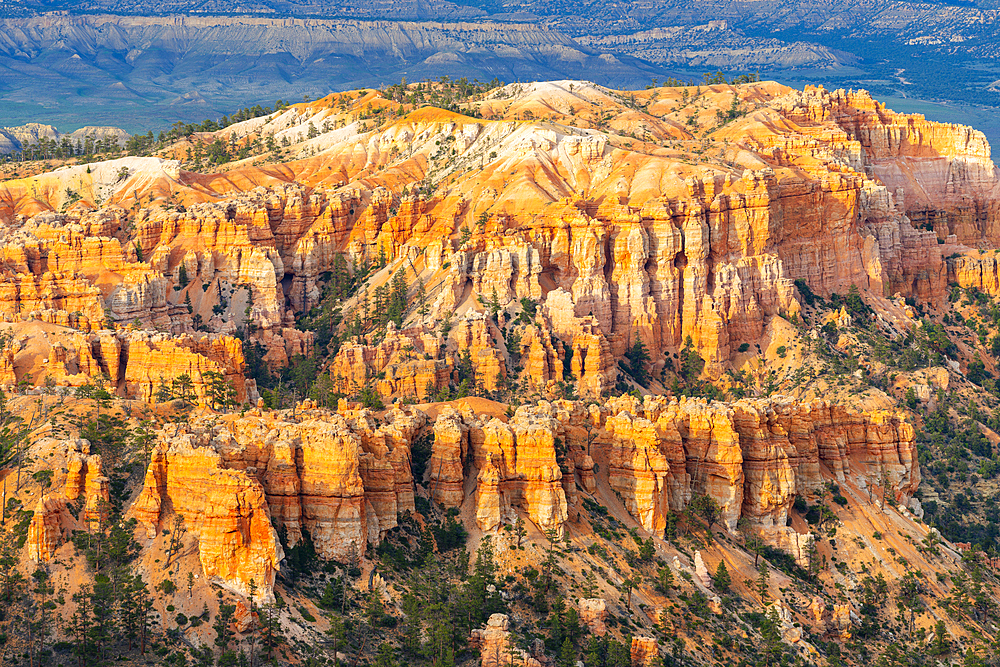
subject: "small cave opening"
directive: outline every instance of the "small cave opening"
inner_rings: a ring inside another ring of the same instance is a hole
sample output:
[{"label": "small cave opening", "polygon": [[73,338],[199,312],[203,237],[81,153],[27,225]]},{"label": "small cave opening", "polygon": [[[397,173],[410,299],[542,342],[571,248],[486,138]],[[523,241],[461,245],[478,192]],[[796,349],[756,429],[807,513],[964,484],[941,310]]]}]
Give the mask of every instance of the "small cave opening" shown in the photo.
[{"label": "small cave opening", "polygon": [[284,295],[287,297],[291,291],[294,278],[294,274],[286,272],[283,277],[280,284]]},{"label": "small cave opening", "polygon": [[683,252],[679,252],[675,255],[673,263],[675,268],[679,270],[683,270],[686,268],[688,261],[685,253]]}]

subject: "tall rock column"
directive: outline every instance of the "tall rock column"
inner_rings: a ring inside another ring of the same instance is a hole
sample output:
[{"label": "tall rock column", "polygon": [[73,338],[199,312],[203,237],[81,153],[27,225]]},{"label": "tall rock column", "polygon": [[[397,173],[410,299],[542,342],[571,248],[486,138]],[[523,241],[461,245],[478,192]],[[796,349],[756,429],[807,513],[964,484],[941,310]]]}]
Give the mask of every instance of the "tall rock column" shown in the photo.
[{"label": "tall rock column", "polygon": [[468,429],[459,413],[453,409],[447,408],[438,417],[434,424],[434,441],[427,472],[431,496],[434,501],[446,507],[459,507],[464,499],[464,468],[468,445]]}]

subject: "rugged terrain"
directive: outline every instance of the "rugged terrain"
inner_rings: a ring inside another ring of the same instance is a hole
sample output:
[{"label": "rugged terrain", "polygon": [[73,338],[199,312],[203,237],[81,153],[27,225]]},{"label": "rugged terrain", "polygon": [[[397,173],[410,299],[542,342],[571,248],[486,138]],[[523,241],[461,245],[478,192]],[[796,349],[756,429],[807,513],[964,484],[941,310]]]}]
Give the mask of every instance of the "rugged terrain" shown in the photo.
[{"label": "rugged terrain", "polygon": [[493,86],[446,81],[352,91],[257,114],[210,131],[181,125],[123,157],[12,165],[0,185],[0,382],[9,394],[0,405],[5,492],[0,590],[10,608],[3,618],[5,659],[93,664],[112,659],[178,664],[421,663],[447,667],[462,662],[611,666],[671,664],[991,664],[996,637],[997,360],[1000,355],[999,178],[983,134],[891,111],[863,91],[794,90],[768,81],[621,91],[570,80]]},{"label": "rugged terrain", "polygon": [[943,120],[976,121],[992,140],[1000,136],[992,110],[998,105],[997,8],[989,2],[804,1],[736,2],[730,0],[601,2],[497,2],[487,1],[289,3],[270,0],[237,4],[203,0],[160,3],[96,0],[73,2],[13,0],[0,7],[0,111],[10,124],[41,121],[72,129],[88,124],[117,125],[132,133],[158,131],[178,119],[193,122],[222,115],[239,106],[319,97],[335,91],[441,77],[510,81],[583,78],[614,87],[640,87],[666,80],[701,81],[704,74],[720,70],[730,75],[755,72],[796,86],[823,83],[830,88],[865,88],[896,99],[909,110],[930,110]]}]

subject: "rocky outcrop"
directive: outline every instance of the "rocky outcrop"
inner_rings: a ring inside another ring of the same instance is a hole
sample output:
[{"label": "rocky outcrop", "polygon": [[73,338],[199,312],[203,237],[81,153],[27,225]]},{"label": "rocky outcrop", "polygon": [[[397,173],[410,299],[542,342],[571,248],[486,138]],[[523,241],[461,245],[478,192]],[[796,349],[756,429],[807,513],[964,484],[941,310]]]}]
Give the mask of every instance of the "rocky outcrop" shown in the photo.
[{"label": "rocky outcrop", "polygon": [[446,507],[460,507],[464,499],[465,464],[468,451],[469,428],[458,411],[447,407],[433,423],[434,439],[431,456],[425,475],[431,498]]},{"label": "rocky outcrop", "polygon": [[383,397],[406,396],[427,400],[428,392],[435,392],[448,385],[454,366],[454,359],[450,361],[440,353],[443,343],[440,337],[421,328],[401,331],[396,330],[394,324],[390,323],[387,328],[386,335],[380,343],[371,345],[345,342],[330,364],[329,371],[335,387],[344,393],[355,393],[362,387],[371,384]]},{"label": "rocky outcrop", "polygon": [[[285,306],[279,283],[284,274],[282,261],[268,222],[268,209],[259,195],[242,205],[196,205],[182,212],[161,208],[141,208],[126,225],[127,212],[115,205],[95,211],[80,210],[37,215],[2,241],[0,253],[5,259],[3,288],[0,292],[0,318],[10,321],[33,319],[86,330],[110,326],[123,327],[129,325],[178,333],[191,332],[200,325],[215,333],[233,333],[240,325],[251,329],[250,337],[263,345],[270,363],[280,367],[297,354],[310,354],[311,335],[287,330]],[[76,166],[52,178],[72,189],[81,187],[74,180],[98,182],[109,169],[127,173],[145,168],[140,158],[98,164],[84,174]]]},{"label": "rocky outcrop", "polygon": [[[164,400],[163,392],[176,396],[181,389],[173,384],[182,376],[187,376],[188,380],[183,390],[193,402],[208,406],[213,382],[209,373],[218,373],[224,383],[233,388],[236,402],[243,403],[255,393],[255,384],[244,377],[246,368],[242,341],[233,337],[213,334],[175,335],[137,330],[102,331],[82,333],[67,329],[50,328],[42,338],[48,345],[45,360],[39,359],[45,372],[34,380],[40,385],[50,381],[56,386],[77,387],[99,381],[102,375],[109,391],[123,397],[151,402]],[[0,352],[0,384],[17,382],[11,373],[3,374],[5,352]],[[8,345],[7,355],[12,367],[14,350]]]},{"label": "rocky outcrop", "polygon": [[434,443],[426,474],[426,482],[432,499],[447,507],[459,507],[465,499],[465,470],[478,470],[475,496],[476,522],[481,530],[492,531],[504,523],[513,523],[518,509],[525,512],[531,521],[543,531],[554,531],[560,535],[568,515],[568,507],[561,468],[557,460],[556,445],[561,429],[560,424],[544,412],[525,406],[517,411],[509,424],[498,418],[478,418],[473,414],[464,415],[451,407],[443,410],[434,422]]},{"label": "rocky outcrop", "polygon": [[[436,334],[428,327],[422,326],[398,331],[393,322],[388,323],[381,341],[372,344],[350,343],[343,344],[330,365],[330,374],[337,391],[356,394],[362,386],[371,385],[382,397],[414,397],[425,401],[432,400],[433,394],[453,383],[459,385],[463,380],[486,391],[496,391],[506,374],[506,362],[495,346],[493,335],[496,326],[483,316],[474,316],[457,321],[447,337]],[[464,363],[472,370],[473,377],[464,377]]]},{"label": "rocky outcrop", "polygon": [[[807,539],[784,526],[794,495],[818,488],[823,476],[877,483],[885,474],[899,502],[905,502],[919,483],[912,426],[895,413],[858,413],[820,401],[805,404],[788,399],[744,400],[729,404],[624,396],[596,405],[570,401],[544,402],[520,407],[509,421],[446,406],[430,421],[422,411],[391,409],[380,415],[346,406],[338,414],[319,410],[308,400],[291,411],[198,416],[189,423],[168,425],[161,431],[141,493],[129,511],[152,539],[177,515],[197,541],[204,574],[245,595],[251,579],[268,595],[285,546],[294,546],[308,536],[321,558],[351,561],[396,526],[398,514],[415,510],[415,484],[422,484],[432,500],[448,508],[471,502],[478,528],[489,532],[514,521],[519,511],[542,530],[561,533],[578,500],[573,471],[591,471],[580,482],[595,484],[595,457],[627,509],[649,532],[662,533],[668,511],[681,512],[695,494],[711,496],[721,506],[723,522],[732,529],[739,518],[747,518],[769,541],[803,559],[808,549]],[[108,497],[108,482],[85,443],[67,444],[65,497],[74,499],[86,494],[84,518],[97,518]],[[57,500],[40,508],[33,534],[38,556],[50,553],[58,542]],[[427,430],[434,436],[423,479],[414,481],[411,470],[412,445]],[[601,623],[595,606],[592,622]]]},{"label": "rocky outcrop", "polygon": [[563,474],[557,460],[556,443],[560,429],[557,421],[526,406],[518,409],[509,424],[495,418],[481,427],[482,437],[471,437],[473,458],[480,472],[477,493],[477,524],[483,531],[493,530],[510,517],[513,509],[522,509],[533,523],[543,531],[554,531],[561,535],[563,525],[569,516],[565,490],[562,485]]},{"label": "rocky outcrop", "polygon": [[894,113],[875,100],[865,91],[830,91],[808,87],[804,92],[787,98],[794,101],[794,109],[786,107],[792,119],[833,120],[862,149],[865,165],[897,198],[897,205],[916,226],[931,228],[942,241],[953,234],[961,244],[974,245],[984,237],[995,244],[999,239],[1000,208],[996,196],[999,182],[991,158],[990,147],[982,133],[966,126],[928,121],[923,116]]},{"label": "rocky outcrop", "polygon": [[50,456],[62,457],[65,478],[55,484],[57,490],[44,494],[39,501],[29,525],[27,540],[29,558],[38,563],[49,562],[65,536],[73,529],[92,529],[108,518],[110,498],[110,481],[103,473],[101,455],[90,453],[90,442],[82,439],[58,441],[47,438],[39,441],[36,446],[50,450]]},{"label": "rocky outcrop", "polygon": [[[648,397],[643,403],[624,397],[610,400],[602,409],[603,430],[592,445],[607,456],[609,484],[620,496],[627,509],[648,531],[662,532],[668,511],[682,511],[694,494],[709,495],[720,506],[722,521],[732,530],[741,517],[772,534],[784,547],[805,550],[793,536],[781,536],[794,496],[819,489],[824,468],[842,483],[848,476],[875,484],[885,473],[898,501],[905,502],[915,492],[920,478],[913,426],[899,414],[882,411],[855,413],[840,405],[818,401],[804,403],[781,397],[761,400],[742,400],[730,405],[683,399],[679,401]],[[575,457],[585,465],[586,455],[579,451]]]},{"label": "rocky outcrop", "polygon": [[607,608],[605,600],[601,598],[579,598],[579,611],[581,621],[586,625],[590,632],[597,636],[603,636],[607,634],[606,617],[607,619]]},{"label": "rocky outcrop", "polygon": [[485,627],[473,629],[470,639],[470,644],[479,650],[481,663],[485,667],[541,667],[541,663],[535,658],[529,655],[513,643],[509,629],[509,619],[507,615],[501,614],[492,614],[488,620]]},{"label": "rocky outcrop", "polygon": [[150,401],[156,400],[161,386],[171,387],[173,381],[181,375],[187,375],[190,380],[190,391],[199,403],[210,404],[211,380],[205,375],[211,372],[220,373],[224,382],[234,390],[236,401],[243,404],[248,398],[248,383],[244,375],[245,365],[241,340],[233,337],[210,335],[189,335],[176,337],[135,332],[123,337],[124,372],[120,391],[127,397]]},{"label": "rocky outcrop", "polygon": [[39,501],[29,525],[26,544],[29,558],[38,563],[50,562],[63,537],[68,516],[66,496],[45,494]]},{"label": "rocky outcrop", "polygon": [[262,600],[271,599],[274,579],[282,555],[277,537],[269,519],[266,499],[261,483],[244,471],[225,468],[220,452],[206,442],[208,432],[186,433],[175,424],[161,435],[161,440],[153,452],[142,492],[130,510],[130,515],[137,519],[151,539],[157,535],[171,513],[182,518],[187,533],[197,537],[199,559],[205,576],[243,595],[248,595],[251,579],[259,590]]},{"label": "rocky outcrop", "polygon": [[974,288],[993,296],[1000,295],[1000,256],[994,251],[968,251],[962,254],[951,257],[947,260],[948,270],[948,281],[964,288]]},{"label": "rocky outcrop", "polygon": [[650,637],[634,636],[631,643],[631,662],[634,667],[650,667],[656,662],[659,657],[659,650],[658,645],[655,639]]},{"label": "rocky outcrop", "polygon": [[199,556],[205,573],[231,589],[246,594],[251,579],[269,596],[283,554],[279,537],[292,547],[308,536],[320,557],[346,562],[361,556],[368,542],[377,543],[385,532],[395,527],[398,513],[413,508],[413,492],[409,469],[409,445],[423,424],[423,414],[391,410],[384,423],[373,426],[370,413],[362,413],[349,420],[342,415],[311,411],[308,407],[296,422],[284,420],[288,413],[207,416],[188,425],[168,425],[160,434],[142,492],[130,511],[151,538],[158,533],[171,512],[179,515],[199,541]]},{"label": "rocky outcrop", "polygon": [[35,123],[27,123],[21,126],[0,128],[0,153],[7,154],[22,151],[44,139],[59,143],[63,139],[69,141],[71,145],[77,145],[84,140],[96,141],[107,140],[112,141],[121,148],[131,136],[127,132],[116,127],[103,127],[87,126],[71,132],[65,133],[59,132],[54,126]]}]

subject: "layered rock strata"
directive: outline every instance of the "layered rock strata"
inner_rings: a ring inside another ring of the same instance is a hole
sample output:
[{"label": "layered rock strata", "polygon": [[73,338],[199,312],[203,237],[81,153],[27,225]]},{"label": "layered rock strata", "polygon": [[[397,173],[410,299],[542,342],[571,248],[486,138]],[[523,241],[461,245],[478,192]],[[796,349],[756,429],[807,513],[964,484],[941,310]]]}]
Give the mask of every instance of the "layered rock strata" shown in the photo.
[{"label": "layered rock strata", "polygon": [[885,474],[898,501],[905,502],[915,492],[920,480],[914,429],[901,414],[879,411],[861,414],[823,401],[804,403],[781,397],[724,404],[684,399],[680,401],[646,397],[645,403],[619,401],[605,421],[605,431],[594,443],[607,454],[609,483],[622,497],[628,509],[648,531],[662,532],[667,511],[680,511],[694,494],[708,495],[720,505],[722,521],[732,530],[741,517],[764,529],[783,529],[794,496],[818,490],[823,482],[822,470],[843,483],[847,475],[876,483]]},{"label": "layered rock strata", "polygon": [[[29,558],[38,563],[49,562],[65,537],[71,530],[96,525],[107,518],[110,499],[110,480],[103,475],[101,455],[90,453],[90,443],[86,440],[55,441],[43,438],[36,446],[50,449],[62,458],[65,474],[60,485],[57,479],[55,486],[59,490],[44,494],[39,500],[28,528],[27,549]],[[71,513],[71,505],[76,507]]]},{"label": "layered rock strata", "polygon": [[[77,387],[98,381],[102,376],[110,392],[125,398],[148,401],[161,400],[163,393],[161,388],[168,389],[167,395],[175,395],[181,390],[173,384],[182,376],[187,376],[188,384],[183,390],[194,403],[209,404],[212,386],[211,373],[217,373],[234,391],[237,402],[243,402],[256,395],[255,383],[245,377],[246,367],[242,341],[236,337],[213,334],[175,335],[138,330],[102,331],[84,333],[53,327],[40,336],[49,345],[44,359],[29,359],[28,363],[38,363],[42,371],[35,380],[40,384],[50,382],[56,386]],[[12,385],[26,376],[22,373],[19,379],[14,368],[14,358],[21,349],[16,342],[0,351],[0,384]]]},{"label": "layered rock strata", "polygon": [[[404,396],[427,400],[436,392],[466,380],[486,391],[495,391],[507,374],[505,357],[496,349],[496,339],[503,337],[486,317],[472,314],[456,323],[446,337],[424,326],[398,331],[391,321],[381,341],[372,344],[344,343],[328,367],[336,390],[355,394],[362,386],[371,385],[383,397]],[[472,378],[461,377],[459,369],[462,358],[467,356],[474,374]]]},{"label": "layered rock strata", "polygon": [[[269,593],[282,557],[281,543],[295,545],[308,536],[321,558],[352,561],[396,526],[398,514],[414,510],[417,490],[442,506],[467,509],[482,531],[494,531],[522,515],[541,531],[561,534],[579,505],[576,473],[586,471],[579,485],[599,491],[604,481],[646,531],[662,535],[669,512],[681,512],[695,495],[708,495],[721,507],[721,521],[731,529],[744,517],[774,544],[802,558],[808,541],[784,525],[795,496],[819,489],[825,479],[879,482],[885,475],[898,501],[905,502],[919,483],[912,426],[899,415],[885,412],[857,413],[820,401],[805,404],[782,397],[725,404],[649,397],[642,401],[626,395],[600,404],[560,401],[521,406],[509,420],[440,405],[433,420],[420,410],[392,408],[380,416],[345,404],[337,414],[317,409],[308,401],[293,411],[200,416],[187,424],[170,424],[161,431],[141,494],[130,510],[151,539],[177,514],[197,540],[204,574],[245,595],[250,580]],[[427,436],[434,438],[422,479],[412,479],[413,442]],[[70,494],[98,488],[89,480],[95,464],[88,462],[88,474],[81,476],[81,465],[71,464],[66,490]],[[601,620],[597,601],[584,601],[589,620],[598,628]]]},{"label": "layered rock strata", "polygon": [[568,519],[568,506],[562,482],[563,474],[557,460],[556,443],[560,429],[559,423],[544,413],[534,411],[530,406],[522,406],[508,424],[496,417],[485,421],[473,415],[464,416],[453,409],[446,409],[435,421],[432,453],[426,474],[431,497],[446,507],[459,507],[465,499],[464,490],[465,471],[468,465],[478,471],[475,499],[476,521],[481,530],[494,530],[504,522],[512,522],[517,510],[521,509],[540,530],[561,533],[563,524]]},{"label": "layered rock strata", "polygon": [[[792,90],[772,83],[699,87],[693,127],[679,115],[692,91],[670,88],[630,93],[642,110],[586,81],[506,87],[468,105],[478,118],[426,107],[362,124],[360,114],[397,104],[370,90],[347,101],[336,96],[227,128],[219,138],[246,141],[263,133],[300,141],[299,159],[273,171],[242,165],[222,176],[193,175],[157,159],[95,164],[94,174],[124,168],[128,178],[112,183],[108,192],[67,208],[67,193],[95,180],[75,167],[2,186],[0,214],[12,224],[0,250],[5,260],[0,316],[12,320],[32,318],[90,330],[107,321],[186,333],[200,326],[225,335],[242,327],[276,365],[312,351],[310,334],[293,334],[294,314],[306,314],[319,303],[332,274],[366,275],[363,293],[343,303],[343,315],[364,311],[362,300],[397,274],[409,285],[406,319],[399,331],[376,331],[341,349],[329,370],[341,392],[372,383],[383,396],[420,397],[458,380],[455,355],[469,352],[476,377],[489,390],[513,372],[528,390],[550,397],[567,383],[583,396],[598,397],[616,384],[619,358],[637,338],[651,351],[654,378],[688,342],[706,362],[705,373],[718,378],[741,345],[758,343],[772,319],[798,313],[797,283],[822,296],[856,287],[871,300],[898,294],[932,302],[943,299],[950,271],[944,257],[956,249],[999,242],[1000,183],[981,132],[889,111],[863,91]],[[308,122],[331,121],[318,138],[304,139]],[[733,108],[749,112],[720,124],[717,113]],[[523,121],[526,110],[546,118],[545,124]],[[662,151],[623,136],[649,137]],[[383,259],[387,266],[374,274],[363,268]],[[458,320],[447,336],[435,323]],[[609,113],[616,132],[603,131]]]},{"label": "layered rock strata", "polygon": [[152,539],[172,512],[182,518],[189,532],[199,538],[199,558],[206,575],[245,595],[251,579],[269,596],[282,556],[279,534],[290,547],[308,536],[321,558],[348,561],[361,557],[366,546],[396,526],[398,513],[413,509],[413,492],[410,474],[410,442],[424,424],[424,414],[395,410],[388,413],[383,424],[374,427],[369,412],[350,416],[304,410],[290,422],[287,413],[273,413],[206,417],[187,425],[169,425],[160,434],[142,492],[130,511]]}]

